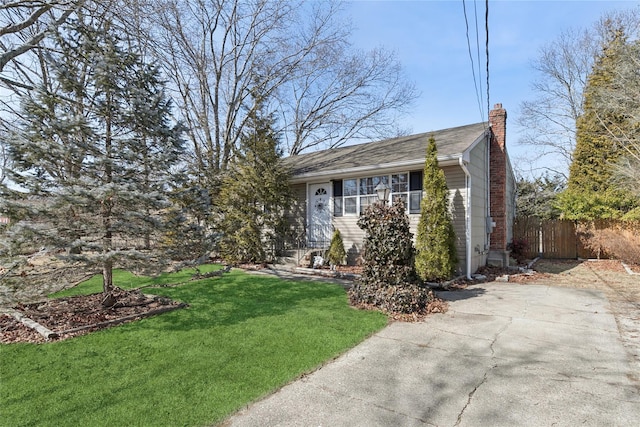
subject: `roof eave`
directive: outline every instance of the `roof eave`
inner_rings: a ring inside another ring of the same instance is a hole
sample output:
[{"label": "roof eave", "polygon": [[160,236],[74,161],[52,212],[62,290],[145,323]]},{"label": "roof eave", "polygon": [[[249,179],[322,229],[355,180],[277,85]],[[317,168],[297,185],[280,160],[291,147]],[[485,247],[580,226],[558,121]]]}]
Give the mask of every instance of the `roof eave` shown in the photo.
[{"label": "roof eave", "polygon": [[[422,168],[425,162],[423,158],[391,163],[370,165],[351,168],[329,170],[299,174],[291,177],[290,182],[294,184],[322,178],[345,176],[346,175],[359,175],[371,171],[378,173],[415,167]],[[438,156],[438,162],[439,166],[451,166],[458,165],[461,157],[464,159],[464,153],[457,153],[457,154],[445,156]]]},{"label": "roof eave", "polygon": [[487,138],[491,129],[487,128],[471,145],[469,145],[459,157],[462,157],[462,159],[465,163],[469,163],[470,161],[471,156],[471,152],[476,146]]}]

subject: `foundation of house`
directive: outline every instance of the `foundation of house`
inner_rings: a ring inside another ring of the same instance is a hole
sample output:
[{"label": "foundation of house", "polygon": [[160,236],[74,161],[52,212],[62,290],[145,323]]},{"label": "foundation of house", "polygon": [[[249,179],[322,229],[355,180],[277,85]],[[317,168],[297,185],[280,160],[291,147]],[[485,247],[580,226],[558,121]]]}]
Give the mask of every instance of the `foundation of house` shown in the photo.
[{"label": "foundation of house", "polygon": [[508,267],[509,265],[510,251],[506,250],[491,250],[488,255],[487,261],[487,265],[497,267]]}]

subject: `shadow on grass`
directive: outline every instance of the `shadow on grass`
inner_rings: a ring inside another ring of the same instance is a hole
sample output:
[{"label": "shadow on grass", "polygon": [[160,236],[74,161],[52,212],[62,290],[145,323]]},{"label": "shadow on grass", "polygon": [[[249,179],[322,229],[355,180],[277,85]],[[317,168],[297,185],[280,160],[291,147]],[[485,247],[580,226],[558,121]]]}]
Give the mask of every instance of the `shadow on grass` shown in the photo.
[{"label": "shadow on grass", "polygon": [[253,318],[278,316],[295,309],[304,309],[307,303],[313,302],[314,308],[322,304],[322,300],[327,300],[327,307],[335,303],[335,298],[345,293],[341,287],[333,284],[297,281],[284,281],[278,278],[250,275],[243,272],[232,272],[220,278],[204,279],[174,288],[147,288],[146,292],[155,293],[188,304],[188,308],[164,315],[149,326],[168,330],[189,330],[210,328],[214,325],[226,326],[244,322]]},{"label": "shadow on grass", "polygon": [[[346,292],[338,285],[300,281],[284,281],[278,278],[255,276],[238,270],[219,277],[187,282],[176,287],[145,288],[145,293],[153,293],[189,304],[188,308],[171,312],[68,340],[40,345],[33,344],[0,346],[1,358],[11,363],[0,363],[0,376],[3,386],[0,401],[3,413],[0,425],[84,426],[141,425],[166,426],[198,426],[219,423],[230,414],[345,351],[384,326],[388,319],[380,313],[358,311],[348,307]],[[130,283],[137,286],[146,278],[139,278]],[[166,280],[174,280],[177,276],[167,276]]]},{"label": "shadow on grass", "polygon": [[[126,290],[151,287],[156,286],[164,286],[188,283],[193,277],[196,272],[195,268],[186,268],[177,272],[167,273],[163,273],[154,277],[139,276],[128,271],[120,269],[113,269],[113,282],[115,286]],[[80,295],[87,295],[102,292],[103,288],[103,281],[102,274],[96,274],[90,278],[70,288],[49,295],[50,298],[55,298]],[[200,273],[206,273],[219,270],[224,266],[217,264],[207,264],[199,267]]]}]

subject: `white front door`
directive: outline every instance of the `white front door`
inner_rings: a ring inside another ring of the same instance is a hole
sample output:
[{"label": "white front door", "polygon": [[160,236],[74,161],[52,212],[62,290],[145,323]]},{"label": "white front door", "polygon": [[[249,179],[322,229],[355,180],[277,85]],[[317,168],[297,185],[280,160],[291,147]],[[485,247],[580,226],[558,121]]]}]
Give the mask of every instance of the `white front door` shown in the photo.
[{"label": "white front door", "polygon": [[309,244],[313,247],[317,247],[328,246],[331,238],[331,223],[330,200],[330,183],[325,183],[321,184],[313,184],[309,186],[309,232]]}]

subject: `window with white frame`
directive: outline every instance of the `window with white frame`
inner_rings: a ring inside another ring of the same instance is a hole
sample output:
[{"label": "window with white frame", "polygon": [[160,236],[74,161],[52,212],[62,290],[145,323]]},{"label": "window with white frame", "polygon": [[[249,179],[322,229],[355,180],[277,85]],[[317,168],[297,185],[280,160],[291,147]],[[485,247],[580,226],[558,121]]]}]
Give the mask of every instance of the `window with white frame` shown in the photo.
[{"label": "window with white frame", "polygon": [[407,208],[408,213],[413,214],[420,213],[420,204],[422,196],[422,170],[403,173],[365,177],[357,179],[333,180],[334,216],[362,214],[369,205],[377,201],[376,186],[382,183],[390,187],[391,202],[401,198]]},{"label": "window with white frame", "polygon": [[359,181],[359,213],[363,214],[367,207],[377,201],[377,193],[375,189],[381,183],[388,186],[388,176],[376,176],[372,177],[362,178]]}]

